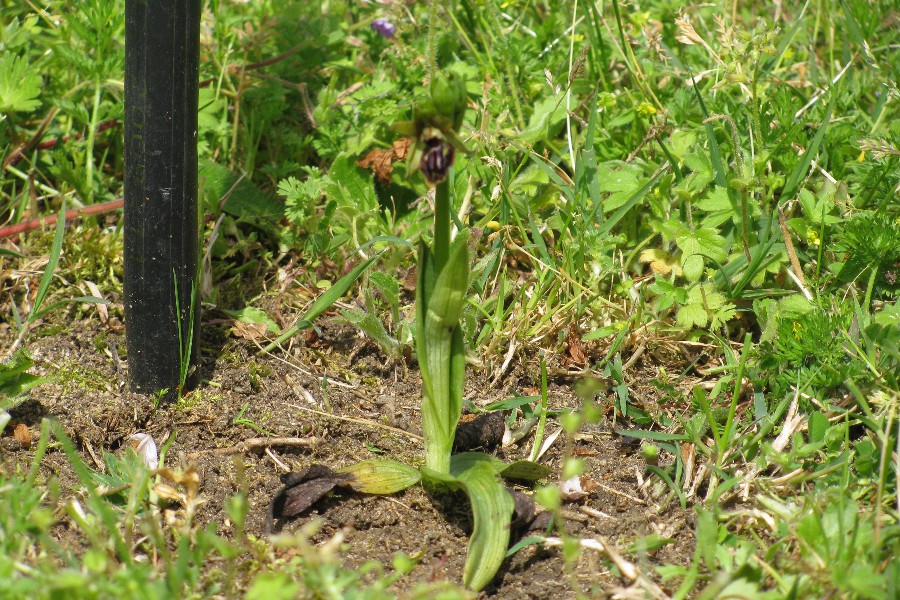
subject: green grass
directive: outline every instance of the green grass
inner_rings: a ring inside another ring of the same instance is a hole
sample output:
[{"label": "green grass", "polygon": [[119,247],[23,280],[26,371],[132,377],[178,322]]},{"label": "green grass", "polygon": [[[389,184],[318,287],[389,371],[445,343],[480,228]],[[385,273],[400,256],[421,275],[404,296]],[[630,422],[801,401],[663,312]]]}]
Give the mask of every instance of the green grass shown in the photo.
[{"label": "green grass", "polygon": [[[684,7],[666,0],[544,3],[457,0],[431,15],[426,2],[409,7],[341,2],[323,4],[268,1],[245,3],[209,2],[204,11],[199,130],[203,198],[213,286],[202,300],[235,311],[269,304],[274,272],[300,263],[321,288],[378,253],[382,277],[361,278],[366,310],[344,313],[398,361],[411,344],[414,324],[396,284],[415,259],[413,246],[430,231],[426,184],[397,156],[386,182],[355,164],[375,150],[390,155],[399,137],[391,125],[410,119],[413,102],[426,94],[430,63],[466,76],[470,107],[460,133],[473,154],[458,153],[450,183],[456,227],[472,229],[473,278],[462,320],[469,357],[490,375],[541,350],[551,371],[577,340],[587,352],[586,375],[609,383],[610,393],[585,395],[616,417],[615,427],[659,447],[659,459],[644,476],[657,481],[661,502],[682,502],[696,511],[697,552],[690,567],[669,565],[649,574],[679,597],[896,597],[900,586],[896,453],[900,360],[900,135],[897,8],[889,0],[822,0],[782,3],[778,22],[753,2],[714,2]],[[229,572],[202,569],[210,555],[239,564],[260,591],[339,586],[379,597],[395,575],[381,574],[372,588],[341,568],[338,555],[300,544],[296,565],[274,564],[270,542],[165,526],[152,502],[152,478],[126,459],[109,459],[138,479],[120,499],[90,495],[79,508],[59,495],[58,483],[37,480],[35,470],[6,474],[0,483],[2,586],[12,595],[59,594],[160,596],[201,588],[205,595],[229,592]],[[0,212],[9,224],[122,195],[123,2],[93,2],[15,3],[0,9],[0,154],[10,159],[0,175]],[[69,299],[87,296],[86,280],[106,294],[121,289],[120,237],[100,220],[80,225],[80,246],[61,229],[23,235],[0,256],[0,287],[25,351],[44,326],[42,314],[79,315]],[[131,542],[111,535],[129,522],[166,549],[159,571],[136,559]],[[31,359],[21,353],[0,368],[0,389],[14,400],[38,382],[23,374]],[[75,552],[54,537],[58,520],[78,526],[85,551]],[[375,17],[391,17],[399,31],[385,40],[369,28]],[[84,482],[95,475],[56,437]],[[284,295],[284,314],[303,314],[308,306]],[[672,347],[685,349],[686,360],[653,359]],[[636,385],[655,385],[659,401],[650,403]],[[652,380],[640,382],[632,373],[639,362]],[[31,270],[26,261],[44,256],[51,261]]]}]

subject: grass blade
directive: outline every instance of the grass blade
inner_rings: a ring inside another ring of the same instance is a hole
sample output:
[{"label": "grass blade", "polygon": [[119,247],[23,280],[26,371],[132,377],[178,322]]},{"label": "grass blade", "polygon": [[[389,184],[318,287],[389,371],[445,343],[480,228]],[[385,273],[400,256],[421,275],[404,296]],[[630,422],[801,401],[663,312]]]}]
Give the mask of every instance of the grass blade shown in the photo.
[{"label": "grass blade", "polygon": [[792,171],[781,193],[781,197],[785,199],[790,199],[797,190],[801,181],[806,175],[813,158],[817,153],[830,123],[832,113],[839,96],[833,88],[832,91],[832,97],[827,106],[825,115],[810,145],[802,155],[799,161]]},{"label": "grass blade", "polygon": [[44,313],[40,309],[45,299],[57,267],[61,253],[65,229],[65,216],[66,206],[65,199],[63,199],[56,225],[55,235],[52,244],[47,265],[41,278],[32,308],[27,320],[28,325],[33,323]]},{"label": "grass blade", "polygon": [[378,253],[355,267],[316,299],[300,321],[283,333],[273,342],[264,348],[263,352],[270,352],[301,330],[310,327],[313,321],[347,292],[352,285],[362,274],[382,253]]}]

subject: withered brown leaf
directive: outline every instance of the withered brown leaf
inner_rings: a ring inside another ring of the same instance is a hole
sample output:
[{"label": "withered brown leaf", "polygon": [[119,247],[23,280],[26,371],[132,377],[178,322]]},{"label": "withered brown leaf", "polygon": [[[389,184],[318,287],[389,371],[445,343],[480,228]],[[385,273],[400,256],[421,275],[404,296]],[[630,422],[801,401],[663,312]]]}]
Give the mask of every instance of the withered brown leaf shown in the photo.
[{"label": "withered brown leaf", "polygon": [[412,141],[410,138],[403,138],[394,141],[390,149],[374,149],[356,163],[360,168],[370,169],[381,182],[385,184],[390,183],[394,163],[400,160],[404,160],[408,154]]}]

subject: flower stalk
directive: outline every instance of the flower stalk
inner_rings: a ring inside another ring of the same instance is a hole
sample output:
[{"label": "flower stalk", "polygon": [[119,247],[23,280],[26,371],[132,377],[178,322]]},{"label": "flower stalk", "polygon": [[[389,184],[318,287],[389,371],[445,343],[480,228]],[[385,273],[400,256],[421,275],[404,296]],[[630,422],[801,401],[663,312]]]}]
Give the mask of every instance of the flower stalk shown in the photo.
[{"label": "flower stalk", "polygon": [[434,236],[430,249],[424,242],[420,245],[416,309],[417,334],[416,347],[423,383],[422,413],[425,442],[425,468],[437,475],[446,476],[450,474],[450,458],[457,425],[461,415],[465,361],[464,344],[459,324],[468,285],[469,261],[466,231],[451,240],[451,204],[449,174],[459,142],[457,135],[466,106],[466,94],[464,82],[453,74],[448,76],[438,73],[433,76],[430,88],[431,97],[417,106],[410,128],[418,134],[418,147],[413,157],[428,183],[435,185]]}]

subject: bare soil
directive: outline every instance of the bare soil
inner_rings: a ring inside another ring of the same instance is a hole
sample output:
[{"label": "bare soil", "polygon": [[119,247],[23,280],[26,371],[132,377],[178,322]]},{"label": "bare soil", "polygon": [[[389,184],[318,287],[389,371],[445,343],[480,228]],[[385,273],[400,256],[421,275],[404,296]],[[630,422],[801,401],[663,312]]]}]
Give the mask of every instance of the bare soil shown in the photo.
[{"label": "bare soil", "polygon": [[[387,456],[416,466],[421,460],[418,371],[394,366],[350,327],[326,323],[322,336],[299,336],[288,354],[258,356],[255,345],[232,336],[227,322],[203,326],[202,386],[177,405],[154,407],[150,398],[128,392],[124,333],[86,319],[48,336],[49,328],[37,329],[26,345],[38,362],[37,370],[55,378],[31,392],[29,400],[12,410],[13,421],[0,440],[3,470],[27,469],[35,448],[25,449],[12,435],[15,424],[25,423],[37,439],[42,417],[54,417],[75,441],[90,467],[102,470],[102,452],[122,453],[131,433],[150,433],[159,444],[175,435],[166,464],[194,464],[199,471],[204,504],[198,517],[201,524],[212,523],[227,532],[224,502],[244,488],[251,506],[246,525],[248,533],[265,537],[269,503],[281,486],[279,475],[317,463],[336,468],[365,459]],[[693,513],[670,500],[659,501],[637,483],[645,468],[633,445],[614,433],[609,424],[591,425],[576,438],[570,450],[585,461],[587,469],[582,482],[587,496],[564,504],[565,529],[577,538],[602,538],[666,590],[652,568],[660,564],[690,564],[694,546]],[[417,582],[461,578],[470,526],[466,501],[455,496],[431,497],[418,486],[391,497],[366,496],[340,490],[316,503],[307,513],[285,525],[284,531],[295,531],[314,519],[322,523],[313,541],[322,542],[343,529],[346,533],[345,564],[354,568],[374,559],[388,565],[399,550],[421,559],[411,575],[401,580],[399,592]],[[529,546],[506,561],[494,583],[482,595],[491,598],[573,598],[580,594],[602,598],[629,584],[599,552],[586,550],[574,564],[567,566],[560,550]],[[476,368],[469,369],[467,398],[482,406],[538,384],[539,370],[525,360],[495,384]],[[44,475],[57,474],[63,487],[78,487],[64,454],[51,448],[44,460]],[[576,407],[579,401],[572,391],[574,377],[556,377],[550,386],[550,408]],[[628,553],[632,542],[653,533],[676,540],[648,556]],[[245,447],[248,439],[271,436],[301,438],[304,444]],[[530,435],[516,445],[495,452],[506,461],[526,457],[534,438]],[[542,460],[559,474],[566,443],[561,435]],[[77,537],[60,530],[62,542],[76,544]],[[244,425],[233,422],[242,413]],[[551,420],[548,433],[558,428]]]}]

